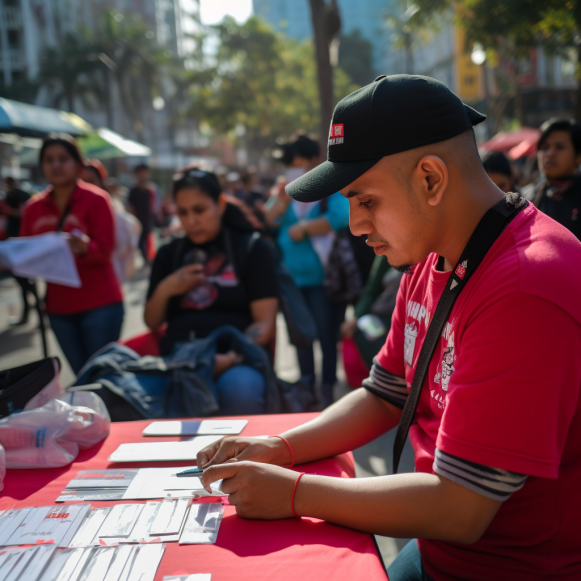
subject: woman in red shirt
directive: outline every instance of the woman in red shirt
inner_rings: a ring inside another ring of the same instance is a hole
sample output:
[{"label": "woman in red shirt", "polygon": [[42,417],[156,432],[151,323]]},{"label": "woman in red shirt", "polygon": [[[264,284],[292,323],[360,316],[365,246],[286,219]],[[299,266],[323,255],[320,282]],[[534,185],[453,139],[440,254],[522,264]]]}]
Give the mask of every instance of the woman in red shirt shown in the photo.
[{"label": "woman in red shirt", "polygon": [[77,374],[89,357],[106,344],[119,338],[124,313],[121,288],[112,266],[111,255],[115,246],[115,231],[114,214],[107,194],[98,188],[80,180],[79,176],[84,167],[82,157],[75,142],[70,136],[60,134],[55,137],[49,136],[44,142],[40,152],[39,162],[43,172],[50,185],[24,207],[20,235],[27,236],[62,230],[70,235],[69,242],[82,284],[79,289],[48,283],[47,287],[46,308],[53,331],[73,371]]}]

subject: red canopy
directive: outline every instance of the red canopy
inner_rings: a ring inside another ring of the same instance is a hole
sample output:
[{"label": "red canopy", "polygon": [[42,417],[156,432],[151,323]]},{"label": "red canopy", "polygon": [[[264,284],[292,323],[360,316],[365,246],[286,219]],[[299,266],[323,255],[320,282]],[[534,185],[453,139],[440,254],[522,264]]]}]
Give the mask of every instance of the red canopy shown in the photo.
[{"label": "red canopy", "polygon": [[522,156],[529,156],[535,153],[538,141],[541,134],[540,130],[527,127],[523,127],[515,131],[507,132],[500,132],[488,141],[481,145],[481,148],[487,151],[502,151],[507,152],[510,158],[516,159]]}]

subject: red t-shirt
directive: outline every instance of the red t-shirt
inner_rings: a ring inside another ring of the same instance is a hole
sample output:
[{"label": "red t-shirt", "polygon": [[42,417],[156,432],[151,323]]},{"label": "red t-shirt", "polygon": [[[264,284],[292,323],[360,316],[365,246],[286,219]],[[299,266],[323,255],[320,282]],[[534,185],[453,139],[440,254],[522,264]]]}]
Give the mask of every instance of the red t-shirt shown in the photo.
[{"label": "red t-shirt", "polygon": [[[69,232],[74,229],[80,230],[90,238],[89,248],[86,255],[74,258],[82,285],[79,289],[51,283],[47,283],[47,312],[55,314],[74,314],[117,303],[122,302],[122,295],[120,286],[112,265],[111,256],[115,246],[115,222],[114,213],[108,195],[99,188],[79,180],[69,202],[70,212],[64,222],[62,232]],[[52,187],[50,187],[30,200],[24,209],[20,230],[20,236],[30,236],[56,231],[61,214],[51,196]]]},{"label": "red t-shirt", "polygon": [[[418,540],[426,571],[436,580],[482,580],[581,579],[581,245],[571,233],[529,204],[506,228],[460,294],[432,359],[410,435],[415,454],[416,471],[433,473],[435,449],[474,463],[528,475],[525,485],[504,502],[482,538],[472,545],[429,540]],[[394,375],[405,377],[409,390],[426,330],[451,274],[437,271],[437,255],[431,255],[402,280],[388,340],[376,359],[379,365]]]}]

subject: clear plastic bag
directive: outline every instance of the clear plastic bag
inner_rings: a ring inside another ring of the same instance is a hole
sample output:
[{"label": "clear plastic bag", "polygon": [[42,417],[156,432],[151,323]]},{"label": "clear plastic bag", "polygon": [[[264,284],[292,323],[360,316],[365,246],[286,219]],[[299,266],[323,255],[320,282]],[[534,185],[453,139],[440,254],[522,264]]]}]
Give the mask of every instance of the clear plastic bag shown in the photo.
[{"label": "clear plastic bag", "polygon": [[89,447],[102,440],[109,434],[110,418],[104,404],[97,394],[86,392],[65,393],[60,399],[52,399],[43,406],[35,409],[21,412],[0,420],[0,443],[5,449],[7,468],[21,468],[60,467],[74,461],[80,449]]}]

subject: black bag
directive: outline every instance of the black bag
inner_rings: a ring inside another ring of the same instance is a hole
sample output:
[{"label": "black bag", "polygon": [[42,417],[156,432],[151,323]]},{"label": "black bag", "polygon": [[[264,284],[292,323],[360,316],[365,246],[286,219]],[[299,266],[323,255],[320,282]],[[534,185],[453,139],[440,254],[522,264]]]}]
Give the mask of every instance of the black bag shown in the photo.
[{"label": "black bag", "polygon": [[55,368],[61,370],[59,357],[50,357],[17,367],[0,371],[0,418],[21,411],[30,400],[44,389],[56,376]]}]

